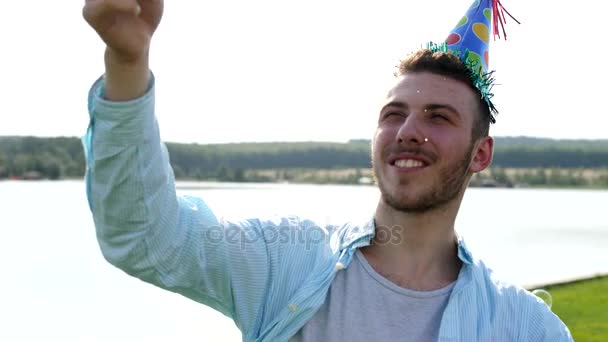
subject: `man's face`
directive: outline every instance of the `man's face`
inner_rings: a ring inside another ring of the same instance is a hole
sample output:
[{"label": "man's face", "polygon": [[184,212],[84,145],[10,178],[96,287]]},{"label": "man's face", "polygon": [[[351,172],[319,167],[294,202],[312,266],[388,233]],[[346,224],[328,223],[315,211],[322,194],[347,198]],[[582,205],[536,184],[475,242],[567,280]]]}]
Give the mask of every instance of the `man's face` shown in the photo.
[{"label": "man's face", "polygon": [[379,115],[378,124],[372,146],[372,158],[374,174],[385,203],[398,210],[419,212],[439,207],[458,197],[465,184],[471,168],[471,162],[478,145],[473,143],[471,135],[472,128],[477,111],[477,101],[475,93],[467,85],[455,80],[431,73],[423,72],[407,74],[399,78],[388,94],[384,105]]}]

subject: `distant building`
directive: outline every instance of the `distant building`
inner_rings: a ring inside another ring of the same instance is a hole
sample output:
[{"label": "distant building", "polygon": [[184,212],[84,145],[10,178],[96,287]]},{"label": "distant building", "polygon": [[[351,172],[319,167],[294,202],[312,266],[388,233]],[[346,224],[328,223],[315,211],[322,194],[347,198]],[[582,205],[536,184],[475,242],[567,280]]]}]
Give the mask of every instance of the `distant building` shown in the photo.
[{"label": "distant building", "polygon": [[369,177],[363,176],[358,179],[358,183],[360,184],[364,184],[368,185],[369,184],[373,184],[373,179]]},{"label": "distant building", "polygon": [[42,179],[42,175],[40,172],[36,171],[30,171],[26,172],[22,175],[21,179],[26,180],[38,180]]}]

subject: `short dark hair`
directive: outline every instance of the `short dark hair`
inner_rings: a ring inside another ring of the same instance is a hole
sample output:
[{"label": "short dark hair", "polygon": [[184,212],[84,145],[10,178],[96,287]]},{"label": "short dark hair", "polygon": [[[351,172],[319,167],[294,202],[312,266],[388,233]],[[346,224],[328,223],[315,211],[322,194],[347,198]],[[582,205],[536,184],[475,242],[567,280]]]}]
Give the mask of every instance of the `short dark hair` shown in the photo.
[{"label": "short dark hair", "polygon": [[428,49],[420,49],[401,61],[394,76],[402,76],[408,73],[427,72],[451,78],[462,82],[470,87],[479,96],[478,107],[478,114],[473,124],[472,133],[472,137],[476,139],[490,135],[489,134],[490,123],[495,123],[495,119],[488,104],[482,97],[481,93],[475,86],[473,82],[472,72],[455,54],[448,52],[434,52]]}]

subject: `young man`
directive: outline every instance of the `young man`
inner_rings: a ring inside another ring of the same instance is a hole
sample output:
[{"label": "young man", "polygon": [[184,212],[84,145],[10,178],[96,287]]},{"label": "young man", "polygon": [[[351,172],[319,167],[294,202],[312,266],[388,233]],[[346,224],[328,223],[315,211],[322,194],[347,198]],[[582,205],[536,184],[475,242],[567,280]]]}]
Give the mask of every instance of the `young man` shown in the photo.
[{"label": "young man", "polygon": [[[413,54],[402,62],[395,82],[380,111],[372,149],[373,170],[382,195],[372,219],[368,223],[325,227],[295,216],[276,220],[252,219],[235,222],[218,219],[201,199],[176,195],[174,178],[154,115],[154,80],[148,66],[149,44],[162,16],[162,0],[89,0],[84,7],[84,17],[106,43],[106,74],[93,85],[89,98],[90,126],[84,141],[87,158],[87,193],[102,252],[108,261],[136,277],[209,306],[232,318],[243,334],[243,341],[340,341],[344,340],[469,341],[571,341],[570,332],[544,303],[524,289],[497,281],[483,262],[475,259],[455,232],[454,222],[470,177],[489,166],[492,158],[493,139],[488,136],[489,123],[493,121],[493,107],[481,77],[472,71],[470,61],[443,50],[445,45],[434,45]],[[269,243],[272,236],[285,230],[311,238],[283,243]]]}]

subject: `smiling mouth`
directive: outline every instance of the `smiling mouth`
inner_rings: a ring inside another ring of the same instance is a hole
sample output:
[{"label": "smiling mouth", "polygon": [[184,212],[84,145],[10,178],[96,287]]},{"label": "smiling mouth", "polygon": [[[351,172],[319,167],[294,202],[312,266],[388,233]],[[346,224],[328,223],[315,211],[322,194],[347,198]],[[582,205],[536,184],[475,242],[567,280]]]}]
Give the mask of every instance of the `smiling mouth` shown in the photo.
[{"label": "smiling mouth", "polygon": [[398,159],[391,164],[399,169],[407,170],[408,169],[419,169],[423,168],[427,166],[425,162],[415,159]]}]

